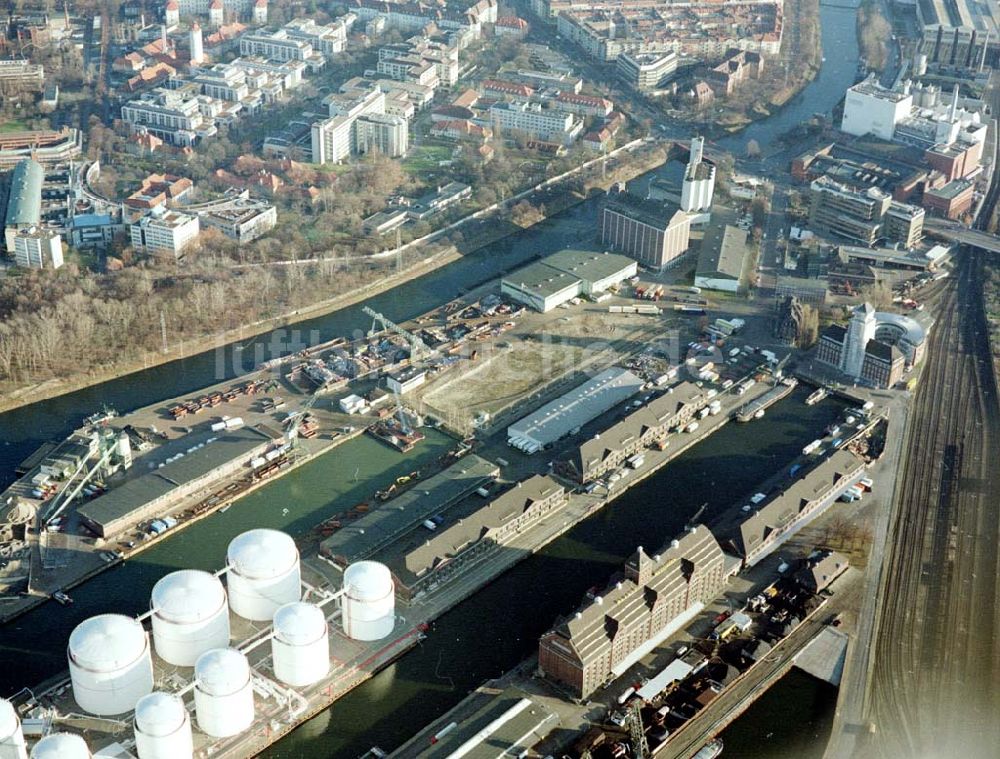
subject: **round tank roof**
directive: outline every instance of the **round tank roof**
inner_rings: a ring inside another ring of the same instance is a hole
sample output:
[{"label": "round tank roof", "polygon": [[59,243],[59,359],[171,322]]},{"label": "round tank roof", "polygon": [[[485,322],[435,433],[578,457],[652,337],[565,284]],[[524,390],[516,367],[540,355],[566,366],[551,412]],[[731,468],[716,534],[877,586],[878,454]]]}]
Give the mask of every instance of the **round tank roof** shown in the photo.
[{"label": "round tank roof", "polygon": [[6,738],[16,732],[19,722],[19,718],[17,713],[11,702],[5,699],[0,699],[0,739]]},{"label": "round tank roof", "polygon": [[182,727],[187,716],[186,709],[181,698],[173,694],[161,692],[153,692],[138,700],[135,709],[135,723],[136,729],[149,736],[166,736],[172,734]]},{"label": "round tank roof", "polygon": [[104,614],[92,617],[79,624],[72,632],[69,639],[69,655],[77,665],[84,669],[100,672],[110,672],[130,665],[143,654],[147,647],[147,640],[145,632],[141,624],[133,618],[118,614]]},{"label": "round tank roof", "polygon": [[230,542],[227,552],[228,562],[236,572],[244,577],[254,579],[266,579],[281,576],[294,566],[299,559],[299,553],[293,539],[287,534],[277,530],[260,528],[248,531],[239,535]]},{"label": "round tank roof", "polygon": [[53,733],[41,739],[32,750],[30,759],[90,759],[91,754],[83,738],[77,735],[68,733]]},{"label": "round tank roof", "polygon": [[180,570],[167,575],[157,582],[153,589],[151,597],[152,607],[161,618],[178,623],[190,623],[199,622],[214,616],[226,603],[225,591],[219,578],[207,572],[199,570]]},{"label": "round tank roof", "polygon": [[350,597],[357,600],[379,600],[393,592],[393,583],[390,570],[382,563],[371,561],[359,561],[348,566],[344,574],[343,587]]},{"label": "round tank roof", "polygon": [[199,657],[195,665],[195,676],[202,691],[212,695],[228,695],[236,692],[246,685],[250,672],[249,665],[245,654],[231,648],[209,650]]},{"label": "round tank roof", "polygon": [[293,602],[278,609],[275,613],[273,622],[274,626],[275,636],[283,642],[293,645],[304,645],[316,641],[328,631],[325,617],[321,608],[313,604],[302,602]]}]

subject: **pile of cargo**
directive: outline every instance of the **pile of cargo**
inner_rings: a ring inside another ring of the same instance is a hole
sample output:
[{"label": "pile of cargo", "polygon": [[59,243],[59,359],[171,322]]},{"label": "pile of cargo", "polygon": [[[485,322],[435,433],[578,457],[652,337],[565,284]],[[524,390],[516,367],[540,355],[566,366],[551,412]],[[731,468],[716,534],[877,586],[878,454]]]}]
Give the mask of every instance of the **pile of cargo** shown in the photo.
[{"label": "pile of cargo", "polygon": [[277,383],[274,379],[262,380],[249,381],[224,392],[216,391],[196,399],[189,400],[172,407],[169,411],[174,420],[178,420],[190,414],[197,414],[206,409],[215,408],[225,402],[231,402],[241,395],[253,395],[259,392],[266,392],[277,388]]}]

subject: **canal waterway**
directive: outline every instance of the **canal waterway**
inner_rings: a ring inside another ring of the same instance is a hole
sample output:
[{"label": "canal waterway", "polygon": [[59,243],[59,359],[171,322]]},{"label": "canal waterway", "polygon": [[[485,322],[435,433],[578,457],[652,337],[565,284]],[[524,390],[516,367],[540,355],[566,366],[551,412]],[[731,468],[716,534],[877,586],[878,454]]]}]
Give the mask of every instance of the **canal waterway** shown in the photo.
[{"label": "canal waterway", "polygon": [[[636,546],[659,547],[705,502],[704,521],[745,494],[797,454],[840,409],[833,401],[806,408],[800,389],[757,422],[726,427],[441,618],[423,644],[269,750],[265,757],[356,757],[374,743],[394,748],[486,679],[500,675],[535,649],[538,636],[561,614],[573,610],[589,587],[605,581]],[[352,441],[243,499],[224,514],[217,514],[75,589],[73,607],[43,606],[4,628],[0,644],[7,665],[0,674],[0,693],[7,694],[65,669],[65,643],[73,626],[88,616],[106,611],[139,612],[148,608],[149,589],[161,575],[181,567],[218,568],[230,538],[253,526],[271,526],[300,535],[321,519],[347,509],[399,475],[434,459],[449,443],[433,431],[412,455],[403,456],[364,436]],[[188,392],[239,373],[241,360],[249,369],[255,358],[269,358],[284,341],[327,339],[371,326],[357,306],[294,325],[299,335],[287,332],[244,341],[241,352],[229,346],[149,369],[0,415],[0,486],[12,480],[14,466],[44,440],[65,435],[86,415],[107,404],[123,412]],[[592,199],[520,234],[491,245],[441,269],[370,300],[368,304],[395,320],[408,319],[540,254],[590,238],[597,201]],[[854,79],[857,61],[854,11],[823,7],[821,14],[826,61],[817,79],[781,112],[732,139],[735,151],[753,137],[764,148],[799,120],[831,109]],[[788,677],[773,691],[779,700],[801,701],[803,691],[785,689]]]}]

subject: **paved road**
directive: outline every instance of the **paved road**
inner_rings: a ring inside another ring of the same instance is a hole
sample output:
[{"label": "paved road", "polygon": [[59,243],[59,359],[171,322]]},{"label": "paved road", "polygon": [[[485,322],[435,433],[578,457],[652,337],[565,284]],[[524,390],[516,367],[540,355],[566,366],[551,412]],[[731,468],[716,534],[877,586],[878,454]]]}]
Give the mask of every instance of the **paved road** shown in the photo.
[{"label": "paved road", "polygon": [[993,474],[1000,434],[1000,415],[980,295],[983,254],[964,253],[957,272],[941,297],[939,320],[931,334],[928,363],[914,409],[900,496],[895,518],[875,650],[870,716],[877,730],[855,754],[867,757],[995,757],[1000,743],[1000,722],[995,718],[1000,704],[1000,639],[995,632],[1000,621],[998,562],[1000,558],[1000,483]]}]

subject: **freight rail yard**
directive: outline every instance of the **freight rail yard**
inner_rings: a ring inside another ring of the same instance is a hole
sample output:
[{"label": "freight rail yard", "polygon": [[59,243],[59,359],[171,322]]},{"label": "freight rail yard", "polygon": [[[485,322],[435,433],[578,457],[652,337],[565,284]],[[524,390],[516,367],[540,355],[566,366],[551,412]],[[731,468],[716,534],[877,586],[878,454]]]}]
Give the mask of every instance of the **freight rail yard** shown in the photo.
[{"label": "freight rail yard", "polygon": [[[478,431],[440,459],[439,467],[413,472],[349,510],[316,525],[322,541],[300,539],[305,600],[319,606],[327,628],[344,627],[345,635],[330,634],[331,672],[303,690],[272,670],[265,643],[280,638],[277,618],[248,618],[239,611],[232,555],[221,573],[226,575],[234,644],[246,653],[259,709],[224,736],[203,729],[200,711],[193,740],[200,755],[240,756],[256,752],[379,670],[420,639],[422,627],[710,434],[757,400],[750,422],[796,386],[782,377],[779,359],[731,336],[741,324],[725,322],[725,335],[685,342],[679,333],[656,341],[666,325],[687,328],[686,317],[654,309],[624,311],[640,279],[621,267],[600,303],[578,299],[551,313],[533,314],[487,287],[408,325],[395,325],[374,314],[385,330],[351,342],[338,341],[271,363],[257,375],[127,415],[95,417],[68,443],[79,457],[66,463],[59,448],[47,449],[25,464],[25,477],[14,486],[17,510],[33,499],[33,519],[22,519],[22,539],[36,540],[47,557],[49,535],[85,547],[99,558],[96,570],[228,505],[249,489],[291,468],[366,429],[402,453],[419,444],[424,391],[439,392],[435,382],[487,366],[492,377],[502,377],[502,358],[551,332],[569,344],[596,330],[617,333],[615,342],[599,341],[591,350],[590,378],[534,366],[519,396],[501,400],[523,412],[544,403],[519,421],[499,407],[466,406],[453,419],[436,421],[462,439],[467,423]],[[863,477],[867,437],[878,424],[878,413],[868,403],[842,432],[830,430],[788,471],[714,527],[727,553],[727,574],[758,563]],[[70,678],[27,692],[15,702],[33,737],[68,728],[102,744],[133,740],[123,733],[122,709],[89,706],[73,676],[75,646],[71,639]],[[398,617],[377,643],[359,645],[350,633],[348,578],[359,565],[389,578]],[[171,618],[170,604],[154,592],[152,612],[137,621],[152,623],[154,687],[185,697],[212,676],[171,661],[157,619]],[[304,386],[303,377],[325,377],[319,365],[345,376],[345,361],[374,348],[393,358],[337,386],[337,395],[317,380]],[[111,632],[134,641],[137,627],[118,621]],[[81,568],[68,551],[60,568],[63,579]],[[212,612],[225,607],[226,591],[212,590]],[[94,647],[79,644],[83,670]],[[79,478],[86,469],[98,479]],[[101,719],[75,717],[85,711]]]},{"label": "freight rail yard", "polygon": [[955,277],[948,282],[937,303],[939,321],[932,338],[923,391],[917,396],[907,446],[907,463],[903,472],[893,548],[888,558],[880,620],[876,635],[868,736],[861,744],[867,755],[890,757],[924,754],[938,756],[988,755],[1000,741],[995,719],[1000,680],[1000,649],[995,635],[998,593],[997,561],[1000,520],[996,507],[999,495],[995,475],[996,449],[1000,436],[1000,416],[982,301],[983,252],[966,250]]}]

